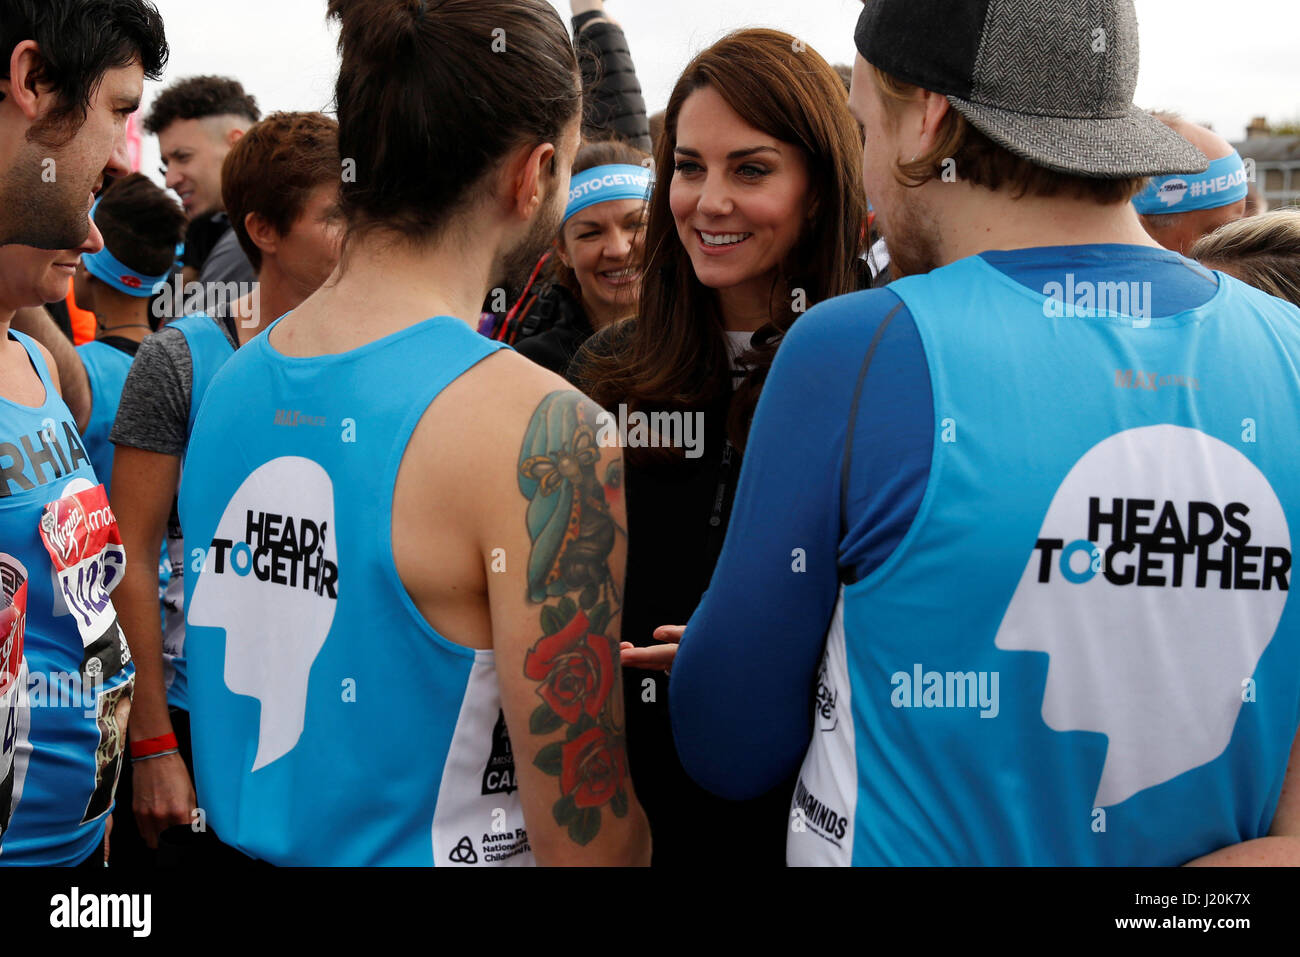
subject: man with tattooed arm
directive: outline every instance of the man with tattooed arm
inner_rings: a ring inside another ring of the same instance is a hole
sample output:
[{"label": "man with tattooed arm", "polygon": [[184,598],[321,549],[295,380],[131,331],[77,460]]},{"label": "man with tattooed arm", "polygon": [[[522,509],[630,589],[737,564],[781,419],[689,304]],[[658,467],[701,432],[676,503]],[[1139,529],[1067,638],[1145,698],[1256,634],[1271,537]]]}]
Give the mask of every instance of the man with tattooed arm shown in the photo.
[{"label": "man with tattooed arm", "polygon": [[617,489],[619,451],[596,443],[598,407],[557,377],[473,331],[484,294],[518,262],[533,263],[558,230],[579,138],[580,90],[577,64],[562,22],[545,0],[450,0],[434,6],[399,0],[331,0],[329,13],[341,21],[338,103],[341,154],[357,164],[340,195],[348,229],[339,270],[320,290],[229,360],[214,380],[194,428],[180,499],[182,525],[199,548],[185,594],[197,797],[219,838],[252,858],[283,865],[647,864],[650,834],[628,773],[618,647],[626,546],[625,511]]}]

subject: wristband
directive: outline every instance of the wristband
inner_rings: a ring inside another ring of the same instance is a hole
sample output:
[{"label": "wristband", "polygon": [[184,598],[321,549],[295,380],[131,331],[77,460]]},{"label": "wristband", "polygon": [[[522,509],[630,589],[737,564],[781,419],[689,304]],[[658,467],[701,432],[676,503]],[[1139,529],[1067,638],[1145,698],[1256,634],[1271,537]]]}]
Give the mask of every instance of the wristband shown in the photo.
[{"label": "wristband", "polygon": [[130,742],[130,755],[132,759],[143,758],[160,755],[164,751],[175,751],[179,750],[178,742],[174,733],[169,733],[164,735],[143,740]]},{"label": "wristband", "polygon": [[139,757],[132,757],[131,761],[133,765],[137,763],[171,755],[177,755],[180,753],[178,747]]}]

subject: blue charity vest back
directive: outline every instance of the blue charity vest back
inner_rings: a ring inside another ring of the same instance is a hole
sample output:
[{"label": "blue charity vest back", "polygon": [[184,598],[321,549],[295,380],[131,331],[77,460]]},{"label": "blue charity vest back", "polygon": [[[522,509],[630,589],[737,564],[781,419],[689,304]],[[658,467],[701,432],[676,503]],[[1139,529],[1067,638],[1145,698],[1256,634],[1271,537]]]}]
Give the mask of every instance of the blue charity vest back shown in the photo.
[{"label": "blue charity vest back", "polygon": [[32,339],[12,331],[9,335],[23,345],[46,391],[44,405],[31,408],[0,398],[0,726],[0,864],[55,866],[76,864],[88,857],[102,838],[120,770],[135,671],[108,595],[121,579],[124,555],[112,513],[71,414],[53,385],[44,359]]},{"label": "blue charity vest back", "polygon": [[110,435],[116,416],[125,382],[134,357],[106,343],[95,341],[77,347],[90,383],[92,398],[92,412],[82,437],[94,468],[111,497],[111,481],[114,450]]},{"label": "blue charity vest back", "polygon": [[397,471],[412,432],[432,401],[458,377],[501,347],[456,318],[436,317],[347,353],[309,358],[285,357],[269,344],[275,325],[240,350],[215,378],[192,435],[181,493],[181,517],[190,553],[206,546],[199,571],[186,576],[190,700],[197,789],[216,835],[249,855],[281,865],[485,865],[531,863],[491,652],[459,646],[433,631],[410,599],[395,570],[391,539],[393,492]]},{"label": "blue charity vest back", "polygon": [[[169,706],[188,711],[188,669],[185,651],[184,580],[186,569],[186,552],[182,527],[169,529],[165,543],[170,570],[163,597],[163,628],[164,680]],[[188,433],[192,434],[197,416],[207,389],[216,374],[235,351],[229,340],[216,320],[204,313],[195,313],[171,324],[184,335],[191,356],[192,376],[188,423]],[[182,456],[182,473],[185,460]]]},{"label": "blue charity vest back", "polygon": [[973,258],[891,285],[917,322],[931,375],[936,421],[929,483],[913,526],[885,564],[861,581],[842,587],[820,672],[814,735],[796,787],[787,855],[791,864],[920,865],[1172,865],[1268,833],[1300,716],[1300,618],[1288,599],[1292,548],[1287,518],[1300,513],[1300,310],[1220,274],[1216,295],[1202,307],[1164,319],[1136,307],[1081,316]]}]

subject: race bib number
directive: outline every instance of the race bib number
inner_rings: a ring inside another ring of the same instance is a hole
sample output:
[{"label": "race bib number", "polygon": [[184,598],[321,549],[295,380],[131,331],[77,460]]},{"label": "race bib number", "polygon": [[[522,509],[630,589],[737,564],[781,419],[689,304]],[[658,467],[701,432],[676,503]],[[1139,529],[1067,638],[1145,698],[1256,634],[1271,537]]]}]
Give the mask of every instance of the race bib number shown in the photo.
[{"label": "race bib number", "polygon": [[121,765],[135,676],[108,688],[106,683],[120,673],[131,662],[131,654],[109,595],[123,577],[126,561],[117,523],[102,485],[70,493],[46,506],[40,520],[40,535],[51,558],[56,595],[76,623],[83,649],[81,676],[83,698],[93,697],[99,738],[95,756],[95,780],[82,823],[103,815],[111,806]]},{"label": "race bib number", "polygon": [[0,553],[0,726],[3,736],[0,740],[0,837],[8,827],[15,784],[15,756],[19,735],[19,721],[25,716],[19,713],[27,600],[27,570],[17,559],[7,554]]},{"label": "race bib number", "polygon": [[40,534],[52,561],[57,596],[76,623],[84,648],[83,673],[90,679],[106,679],[118,673],[131,659],[109,596],[121,581],[125,569],[126,559],[115,517],[108,503],[104,489],[101,485],[65,496],[46,505],[40,521]]}]

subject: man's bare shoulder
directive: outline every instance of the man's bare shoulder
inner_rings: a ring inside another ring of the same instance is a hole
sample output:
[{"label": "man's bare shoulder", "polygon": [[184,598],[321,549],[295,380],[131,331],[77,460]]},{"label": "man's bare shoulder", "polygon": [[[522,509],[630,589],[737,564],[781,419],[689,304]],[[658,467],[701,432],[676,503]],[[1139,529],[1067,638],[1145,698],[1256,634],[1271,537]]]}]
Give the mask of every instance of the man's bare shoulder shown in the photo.
[{"label": "man's bare shoulder", "polygon": [[575,403],[591,403],[586,397],[562,377],[532,362],[512,350],[503,349],[486,358],[447,387],[432,404],[426,417],[447,428],[456,428],[452,422],[459,420],[469,431],[468,436],[476,447],[505,449],[513,444],[510,454],[518,453],[518,443],[543,400],[555,393],[571,394]]},{"label": "man's bare shoulder", "polygon": [[[487,486],[513,478],[520,450],[541,409],[550,404],[583,409],[582,416],[593,421],[601,410],[566,380],[510,350],[501,350],[483,360],[444,389],[429,407],[413,435],[404,466],[413,465],[430,481],[459,487],[464,493],[475,487],[481,493],[489,491]],[[475,476],[472,486],[463,484],[468,476]]]}]

